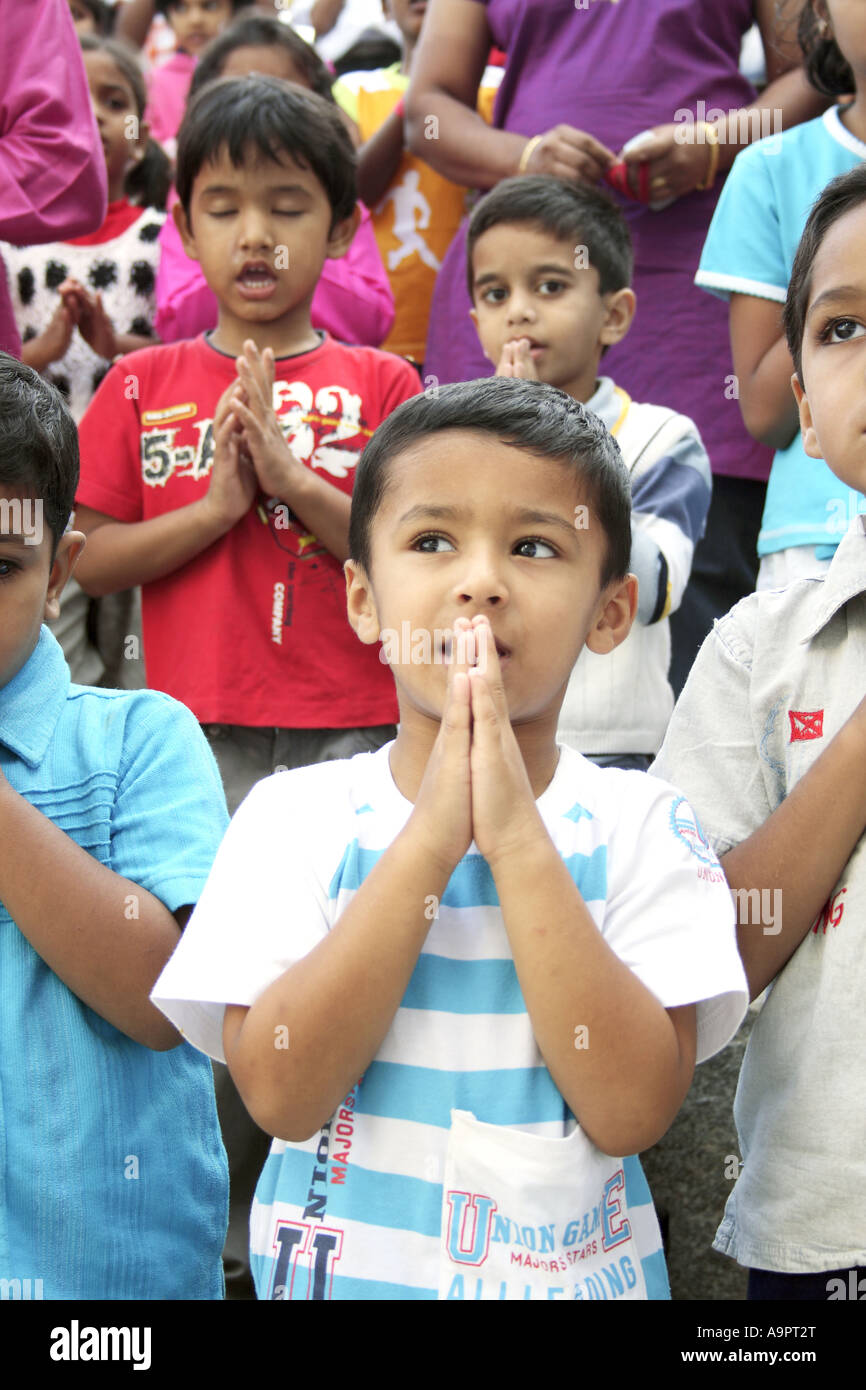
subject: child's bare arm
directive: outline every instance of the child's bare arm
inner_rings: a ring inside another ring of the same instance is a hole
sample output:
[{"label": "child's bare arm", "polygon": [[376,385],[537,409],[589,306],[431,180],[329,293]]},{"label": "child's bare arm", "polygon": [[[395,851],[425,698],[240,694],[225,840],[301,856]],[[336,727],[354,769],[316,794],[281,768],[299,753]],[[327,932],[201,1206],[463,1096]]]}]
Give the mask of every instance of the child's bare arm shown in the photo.
[{"label": "child's bare arm", "polygon": [[[696,1006],[666,1009],[604,940],[539,815],[511,724],[495,646],[489,640],[481,671],[473,672],[472,804],[474,837],[493,874],[518,977],[538,1046],[559,1091],[594,1144],[603,1151],[620,1157],[654,1144],[671,1124],[691,1084],[696,1052]],[[586,1047],[574,1045],[578,1028],[585,1028]]]},{"label": "child's bare arm", "polygon": [[208,493],[188,505],[141,522],[125,523],[87,507],[76,508],[76,523],[88,538],[76,568],[76,576],[85,592],[96,597],[160,579],[174,572],[223,536],[248,510],[259,487],[253,469],[240,457],[236,422],[231,405],[239,384],[234,382],[222,396],[214,416],[214,461]]},{"label": "child's bare arm", "polygon": [[554,1082],[590,1139],[601,1151],[621,1157],[650,1147],[668,1130],[691,1085],[696,1053],[696,1006],[666,1009],[605,942],[557,850],[549,840],[530,843],[491,865],[521,987],[538,1046]]},{"label": "child's bare arm", "polygon": [[154,982],[177,944],[187,909],[179,910],[176,918],[157,897],[103,865],[12,788],[0,770],[0,899],[24,936],[52,970],[89,1007],[135,1041],[155,1050],[168,1050],[180,1043],[180,1035],[148,998]]},{"label": "child's bare arm", "polygon": [[738,384],[740,409],[746,428],[755,439],[775,449],[787,448],[799,430],[798,410],[791,387],[791,379],[794,369],[781,324],[782,306],[774,301],[743,294],[732,294],[730,306],[730,330],[733,361]]},{"label": "child's bare arm", "polygon": [[[441,896],[450,873],[433,871],[424,846],[408,833],[394,841],[323,942],[273,983],[251,1007],[227,1005],[223,1033],[225,1057],[238,1090],[253,1119],[270,1135],[298,1143],[312,1136],[329,1118],[375,1056],[396,1014],[431,924],[424,914],[426,894]],[[275,1039],[287,1028],[288,1048],[275,1047]]]},{"label": "child's bare arm", "polygon": [[[397,1012],[432,922],[425,906],[431,895],[440,900],[453,869],[471,843],[469,792],[469,697],[465,663],[450,667],[448,704],[410,820],[365,880],[341,917],[320,944],[277,979],[251,1007],[228,1005],[223,1028],[224,1055],[241,1096],[256,1122],[273,1136],[298,1143],[310,1137],[329,1118],[375,1056]],[[289,1048],[274,1045],[288,1028]]]},{"label": "child's bare arm", "polygon": [[755,998],[780,971],[803,940],[839,878],[866,826],[866,780],[859,771],[866,765],[866,699],[762,826],[720,860],[732,889],[780,890],[781,915],[773,911],[774,922],[755,924],[750,902],[743,894],[739,898],[738,946],[749,984],[751,998]]},{"label": "child's bare arm", "polygon": [[399,167],[405,146],[403,111],[398,108],[388,116],[379,129],[358,149],[358,186],[359,196],[370,208],[384,196]]}]

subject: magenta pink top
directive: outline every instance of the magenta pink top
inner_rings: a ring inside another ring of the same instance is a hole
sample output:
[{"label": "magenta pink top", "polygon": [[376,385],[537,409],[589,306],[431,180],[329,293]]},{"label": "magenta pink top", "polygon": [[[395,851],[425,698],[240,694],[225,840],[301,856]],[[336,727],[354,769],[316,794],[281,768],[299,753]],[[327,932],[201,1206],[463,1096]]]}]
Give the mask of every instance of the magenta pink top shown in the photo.
[{"label": "magenta pink top", "polygon": [[[337,339],[354,345],[378,347],[385,339],[394,321],[394,299],[375,238],[369,213],[361,203],[362,221],[345,258],[326,260],[312,301],[311,316],[313,327],[324,329]],[[163,343],[193,337],[217,326],[218,303],[202,274],[199,264],[186,256],[173,218],[169,215],[160,234],[161,256],[156,288],[157,312],[154,331]],[[169,200],[169,208],[178,200],[173,191]]]},{"label": "magenta pink top", "polygon": [[[0,0],[0,207],[0,238],[19,246],[40,244],[82,235],[99,228],[107,212],[106,162],[92,112],[84,67],[67,0]],[[20,356],[21,344],[8,293],[3,265],[0,259],[0,348]]]},{"label": "magenta pink top", "polygon": [[150,126],[151,137],[163,145],[175,139],[185,111],[186,101],[197,59],[184,52],[176,52],[166,62],[155,68],[147,75],[148,102],[145,117]]}]

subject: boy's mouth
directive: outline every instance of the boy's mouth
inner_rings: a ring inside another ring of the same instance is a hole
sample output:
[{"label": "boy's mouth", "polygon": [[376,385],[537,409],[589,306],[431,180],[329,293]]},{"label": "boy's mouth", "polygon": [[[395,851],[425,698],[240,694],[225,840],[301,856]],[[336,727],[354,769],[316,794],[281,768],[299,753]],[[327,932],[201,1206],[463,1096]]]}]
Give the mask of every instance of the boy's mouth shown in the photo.
[{"label": "boy's mouth", "polygon": [[267,298],[272,294],[277,282],[277,276],[273,269],[264,261],[246,262],[236,279],[236,283],[243,298],[256,299]]}]

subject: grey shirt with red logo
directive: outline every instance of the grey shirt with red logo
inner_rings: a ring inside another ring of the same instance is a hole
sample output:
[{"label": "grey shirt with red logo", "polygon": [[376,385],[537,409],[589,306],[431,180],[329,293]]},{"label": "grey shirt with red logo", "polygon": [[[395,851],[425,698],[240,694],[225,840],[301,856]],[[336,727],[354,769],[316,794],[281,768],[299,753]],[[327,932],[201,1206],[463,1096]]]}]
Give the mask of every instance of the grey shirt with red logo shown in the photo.
[{"label": "grey shirt with red logo", "polygon": [[[821,914],[771,986],[748,1042],[734,1106],[743,1164],[714,1244],[746,1266],[785,1272],[813,1273],[866,1263],[866,1047],[862,1023],[866,981],[861,894],[866,883],[866,852],[861,838]],[[703,645],[671,719],[666,738],[651,771],[681,788],[698,814],[709,842],[720,856],[750,836],[772,814],[847,721],[866,692],[866,534],[860,517],[853,521],[825,576],[750,595],[717,624]],[[782,928],[784,903],[773,907],[771,931]],[[850,776],[866,776],[866,768],[851,767]],[[755,931],[765,929],[756,914]]]}]

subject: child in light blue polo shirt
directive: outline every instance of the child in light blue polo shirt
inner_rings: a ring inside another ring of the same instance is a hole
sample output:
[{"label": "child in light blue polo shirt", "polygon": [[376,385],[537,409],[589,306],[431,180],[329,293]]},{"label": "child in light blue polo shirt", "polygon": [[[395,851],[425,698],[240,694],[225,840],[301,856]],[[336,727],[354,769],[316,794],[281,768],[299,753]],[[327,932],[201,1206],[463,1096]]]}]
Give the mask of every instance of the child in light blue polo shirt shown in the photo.
[{"label": "child in light blue polo shirt", "polygon": [[8,354],[0,354],[0,1060],[0,1278],[6,1296],[54,1299],[213,1299],[223,1297],[221,1250],[227,1222],[228,1175],[216,1117],[211,1069],[149,1002],[149,993],[203,887],[228,819],[216,765],[192,714],[164,693],[94,689],[73,685],[60,646],[43,622],[57,618],[60,595],[84,541],[80,532],[65,531],[79,478],[76,427],[55,390]]}]

